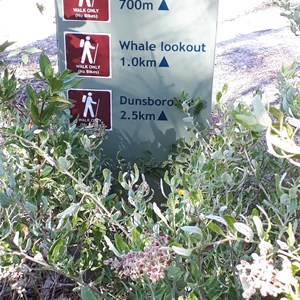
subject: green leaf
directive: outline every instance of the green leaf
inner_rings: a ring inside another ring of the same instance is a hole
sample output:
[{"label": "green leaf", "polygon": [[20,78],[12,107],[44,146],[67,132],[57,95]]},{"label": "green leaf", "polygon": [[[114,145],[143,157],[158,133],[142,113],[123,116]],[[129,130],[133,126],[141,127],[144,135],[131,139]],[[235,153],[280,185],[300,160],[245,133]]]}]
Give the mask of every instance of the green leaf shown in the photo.
[{"label": "green leaf", "polygon": [[258,216],[253,216],[253,218],[252,219],[255,225],[258,235],[260,238],[264,238],[265,235],[263,227],[263,223],[262,222]]},{"label": "green leaf", "polygon": [[90,288],[87,286],[82,286],[81,289],[81,296],[82,300],[103,300],[103,298],[102,298],[97,294]]},{"label": "green leaf", "polygon": [[253,238],[254,234],[251,228],[243,223],[237,222],[235,223],[234,224],[234,228],[239,232],[244,235],[247,239],[251,241]]},{"label": "green leaf", "polygon": [[287,121],[291,126],[295,127],[300,128],[300,120],[297,118],[288,117],[287,120]]},{"label": "green leaf", "polygon": [[43,111],[41,121],[41,125],[47,125],[48,122],[51,121],[51,117],[55,114],[55,107],[52,105],[48,105]]},{"label": "green leaf", "polygon": [[[9,57],[13,57],[20,54],[21,50],[22,49],[17,48],[17,49],[10,51],[8,55],[6,56]],[[1,53],[1,49],[0,51]]]},{"label": "green leaf", "polygon": [[259,124],[265,127],[270,127],[272,124],[272,120],[269,115],[266,109],[264,103],[263,105],[261,95],[257,94],[253,99],[252,101],[254,112],[254,114],[257,120],[258,124]]},{"label": "green leaf", "polygon": [[64,157],[59,157],[58,160],[58,164],[60,168],[64,171],[67,170],[70,166],[71,165],[69,161]]},{"label": "green leaf", "polygon": [[51,173],[53,170],[54,169],[50,166],[47,166],[43,169],[42,170],[41,177],[46,177],[51,174]]},{"label": "green leaf", "polygon": [[160,209],[154,201],[153,205],[153,209],[155,213],[167,226],[167,227],[171,229],[169,225],[168,224],[167,220],[163,214],[162,213]]},{"label": "green leaf", "polygon": [[235,233],[236,231],[234,227],[234,223],[236,222],[235,218],[233,218],[233,217],[229,215],[225,215],[224,218],[226,220],[227,226],[229,230],[231,233]]},{"label": "green leaf", "polygon": [[261,206],[257,205],[258,209],[263,213],[266,218],[268,222],[268,226],[266,232],[267,235],[270,231],[272,227],[272,225],[271,221],[266,212]]},{"label": "green leaf", "polygon": [[133,183],[139,182],[138,181],[140,176],[140,172],[137,164],[135,162],[134,167],[134,179]]},{"label": "green leaf", "polygon": [[200,228],[196,226],[182,226],[181,229],[182,230],[186,232],[193,233],[197,234],[202,235],[202,232]]},{"label": "green leaf", "polygon": [[226,236],[224,232],[221,227],[217,225],[217,224],[213,222],[209,222],[208,226],[207,227],[212,231],[218,234],[219,235],[226,237],[224,236]]},{"label": "green leaf", "polygon": [[219,91],[216,95],[216,100],[218,103],[221,99],[223,95],[221,91]]},{"label": "green leaf", "polygon": [[37,105],[36,105],[32,103],[31,104],[31,118],[34,124],[39,125],[39,113]]},{"label": "green leaf", "polygon": [[214,215],[208,215],[204,217],[207,219],[208,219],[216,221],[226,226],[227,226],[227,221],[222,217]]},{"label": "green leaf", "polygon": [[257,208],[254,208],[251,213],[252,217],[255,216],[259,217],[260,213],[259,215],[259,212]]},{"label": "green leaf", "polygon": [[2,224],[2,228],[0,229],[2,229],[0,233],[1,233],[1,241],[2,241],[7,238],[10,234],[12,229],[9,224],[10,223],[4,222]]},{"label": "green leaf", "polygon": [[19,247],[19,241],[20,233],[21,232],[17,231],[14,236],[13,241],[16,246]]},{"label": "green leaf", "polygon": [[1,192],[0,193],[0,206],[3,208],[7,208],[11,205],[13,204],[13,199],[7,196],[5,193]]},{"label": "green leaf", "polygon": [[0,44],[0,52],[2,52],[6,50],[6,48],[7,48],[16,42],[12,42],[6,41],[4,43]]},{"label": "green leaf", "polygon": [[247,115],[237,114],[235,115],[235,119],[243,124],[248,126],[252,126],[257,124],[257,121],[255,117],[251,115]]},{"label": "green leaf", "polygon": [[229,84],[225,83],[222,88],[222,93],[225,94],[227,93],[228,89],[228,85]]},{"label": "green leaf", "polygon": [[32,132],[36,135],[38,135],[42,133],[44,131],[41,129],[36,129]]},{"label": "green leaf", "polygon": [[37,206],[32,203],[28,201],[26,201],[25,206],[25,208],[29,211],[34,214],[36,213],[38,208],[37,207]]},{"label": "green leaf", "polygon": [[24,252],[26,252],[30,250],[32,246],[32,240],[29,238],[28,237],[24,250]]},{"label": "green leaf", "polygon": [[104,238],[110,250],[118,257],[122,256],[121,255],[120,253],[113,244],[109,238],[105,235]]},{"label": "green leaf", "polygon": [[[61,72],[57,74],[57,78],[61,80],[65,80],[66,83],[69,80],[74,80],[69,78],[68,80],[68,75],[70,75],[71,71],[69,69],[65,69],[67,70],[64,70]],[[75,77],[73,78],[77,77],[77,74],[76,73],[72,73],[72,75]]]},{"label": "green leaf", "polygon": [[57,77],[62,80],[64,81],[64,85],[67,84],[69,84],[75,80],[78,79],[78,75],[77,73],[73,73],[69,70],[64,70],[64,71],[58,74]]},{"label": "green leaf", "polygon": [[39,262],[44,262],[45,263],[44,257],[43,257],[42,253],[38,252],[37,252],[34,257],[35,260]]},{"label": "green leaf", "polygon": [[36,72],[32,75],[39,80],[43,81],[44,80],[42,76],[41,77],[40,73]]},{"label": "green leaf", "polygon": [[[55,101],[57,102],[51,102],[51,106],[52,104],[54,108],[55,106],[55,110],[58,111],[69,109],[72,103],[72,101],[65,102],[59,101]],[[48,100],[51,98],[53,97],[49,97]]]},{"label": "green leaf", "polygon": [[143,294],[141,290],[137,289],[135,292],[134,300],[144,300],[144,298]]},{"label": "green leaf", "polygon": [[128,246],[123,240],[120,234],[115,234],[114,237],[115,245],[118,251],[122,253],[123,252],[127,252],[129,251],[129,247]]},{"label": "green leaf", "polygon": [[[269,134],[265,137],[267,137],[268,147],[270,143],[271,144],[274,146],[275,146],[288,153],[294,154],[296,155],[300,155],[300,146],[299,146],[291,139],[282,138],[281,136],[271,135],[273,134]],[[268,150],[271,151],[271,149]]]},{"label": "green leaf", "polygon": [[69,99],[63,98],[65,97],[57,96],[52,96],[48,98],[48,101],[51,102],[58,102],[62,103],[67,104],[70,106],[71,105],[73,101]]},{"label": "green leaf", "polygon": [[223,185],[233,186],[235,184],[233,178],[232,180],[232,176],[227,172],[224,172],[221,176],[221,181]]},{"label": "green leaf", "polygon": [[9,185],[11,189],[12,187],[12,189],[16,187],[16,179],[14,175],[14,173],[10,173],[9,180]]},{"label": "green leaf", "polygon": [[168,266],[167,269],[167,273],[168,277],[172,277],[176,280],[178,280],[182,274],[183,273],[181,269],[179,267],[173,266]]},{"label": "green leaf", "polygon": [[54,263],[59,262],[57,261],[62,261],[66,252],[66,241],[64,238],[60,238],[54,242],[50,248],[48,255],[48,258],[49,262]]},{"label": "green leaf", "polygon": [[41,72],[44,76],[46,76],[46,72],[47,66],[49,69],[49,66],[52,67],[51,64],[50,60],[49,60],[48,56],[47,56],[43,53],[41,53],[39,61],[39,64]]},{"label": "green leaf", "polygon": [[197,118],[200,113],[202,110],[204,106],[203,102],[200,102],[200,98],[196,98],[198,99],[195,99],[195,104],[193,106],[193,114],[194,118]]},{"label": "green leaf", "polygon": [[70,186],[68,187],[67,187],[65,191],[66,191],[66,193],[71,201],[75,199],[76,199],[76,193],[74,189],[72,189],[74,188]]},{"label": "green leaf", "polygon": [[293,226],[290,222],[288,225],[288,236],[287,243],[289,247],[293,247],[295,245],[296,241],[295,235],[294,233]]},{"label": "green leaf", "polygon": [[133,242],[133,246],[138,249],[141,249],[143,245],[142,241],[140,237],[141,234],[140,233],[136,228],[133,228],[131,231],[132,240]]},{"label": "green leaf", "polygon": [[[65,82],[64,80],[64,83],[61,89],[61,92],[64,92],[78,85],[82,80],[83,79],[75,79],[77,80],[73,79],[75,80]],[[76,72],[75,75],[77,76]]]},{"label": "green leaf", "polygon": [[103,182],[102,194],[105,198],[109,193],[111,186],[112,174],[110,170],[106,169],[104,169],[102,173],[103,173],[104,183]]},{"label": "green leaf", "polygon": [[193,123],[194,119],[194,117],[186,117],[182,119],[184,120],[183,121],[187,123]]},{"label": "green leaf", "polygon": [[45,71],[45,76],[48,82],[51,81],[52,77],[53,79],[54,74],[54,70],[51,64],[50,64],[46,66]]},{"label": "green leaf", "polygon": [[50,93],[51,96],[61,89],[61,88],[63,85],[63,81],[58,79],[54,77],[54,78],[51,79],[49,83]]},{"label": "green leaf", "polygon": [[28,54],[24,53],[21,57],[22,62],[26,65],[27,65],[29,61],[29,57]]},{"label": "green leaf", "polygon": [[198,300],[197,296],[193,293],[189,293],[187,299],[188,300]]},{"label": "green leaf", "polygon": [[175,246],[170,247],[172,248],[175,253],[180,255],[182,256],[189,257],[192,253],[193,249],[187,249]]},{"label": "green leaf", "polygon": [[26,93],[28,97],[31,101],[31,103],[36,101],[37,99],[36,93],[33,89],[28,83],[26,86]]},{"label": "green leaf", "polygon": [[27,48],[26,51],[28,53],[32,54],[41,52],[41,50],[35,47],[29,47],[31,48]]},{"label": "green leaf", "polygon": [[71,216],[75,214],[79,210],[80,206],[80,204],[78,203],[74,203],[72,204],[65,210],[57,215],[58,220],[59,219],[63,219]]},{"label": "green leaf", "polygon": [[270,107],[269,110],[270,113],[275,117],[276,117],[280,124],[282,124],[284,120],[284,113],[280,110],[274,107]]}]

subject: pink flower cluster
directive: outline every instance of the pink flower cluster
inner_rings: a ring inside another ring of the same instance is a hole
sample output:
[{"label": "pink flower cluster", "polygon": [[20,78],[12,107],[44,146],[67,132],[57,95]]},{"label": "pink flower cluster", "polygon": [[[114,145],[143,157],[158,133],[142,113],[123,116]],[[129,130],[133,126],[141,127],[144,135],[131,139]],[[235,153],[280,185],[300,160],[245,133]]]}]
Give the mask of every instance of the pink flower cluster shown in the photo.
[{"label": "pink flower cluster", "polygon": [[251,264],[244,260],[242,260],[240,265],[237,266],[237,269],[240,273],[240,281],[247,283],[248,287],[243,294],[244,299],[250,299],[259,289],[261,296],[265,297],[269,295],[275,297],[282,293],[282,289],[280,284],[276,279],[276,275],[277,271],[274,267],[274,263],[272,259],[267,259],[254,253],[252,256],[253,260],[252,264]]},{"label": "pink flower cluster", "polygon": [[170,240],[168,236],[161,235],[160,237],[149,236],[148,239],[149,243],[146,246],[143,251],[134,251],[132,250],[125,254],[122,254],[120,258],[110,259],[104,262],[111,267],[121,278],[129,277],[134,280],[142,279],[145,275],[154,284],[165,277],[164,269],[170,264],[170,259],[171,255],[167,251],[166,247]]},{"label": "pink flower cluster", "polygon": [[260,252],[260,256],[256,253],[252,254],[253,261],[251,264],[243,259],[237,267],[238,272],[239,270],[239,276],[244,288],[243,298],[248,300],[259,291],[262,297],[271,296],[276,297],[284,292],[284,288],[281,282],[277,278],[278,274],[282,272],[275,268],[273,259],[267,257],[273,249],[272,245],[264,241],[259,244]]}]

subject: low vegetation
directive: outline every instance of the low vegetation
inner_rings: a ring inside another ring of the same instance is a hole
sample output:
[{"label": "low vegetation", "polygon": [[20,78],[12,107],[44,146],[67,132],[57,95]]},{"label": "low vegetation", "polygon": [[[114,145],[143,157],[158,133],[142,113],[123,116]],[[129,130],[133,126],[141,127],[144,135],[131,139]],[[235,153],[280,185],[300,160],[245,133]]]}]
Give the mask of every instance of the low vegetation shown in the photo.
[{"label": "low vegetation", "polygon": [[[212,115],[214,120],[206,131],[199,131],[193,114],[201,112],[201,99],[191,100],[183,92],[176,102],[178,107],[187,113],[186,128],[194,134],[191,140],[181,140],[171,148],[168,160],[156,164],[140,160],[130,168],[126,162],[120,162],[118,175],[111,172],[101,148],[105,140],[105,128],[100,120],[83,128],[70,121],[69,109],[73,102],[64,97],[64,92],[79,83],[76,75],[66,71],[56,74],[47,56],[42,53],[40,57],[40,70],[33,76],[43,84],[39,90],[27,84],[25,103],[16,103],[15,98],[19,90],[18,80],[3,60],[0,67],[0,226],[0,299],[81,299],[85,300],[112,299],[172,299],[177,300],[216,299],[300,299],[300,237],[299,233],[300,149],[298,130],[300,126],[300,82],[296,64],[282,67],[278,83],[277,106],[264,103],[263,91],[256,91],[251,105],[230,101],[226,95],[227,85],[218,94]],[[147,180],[147,173],[158,174],[163,195],[152,189]],[[11,43],[0,44],[0,51],[4,51]]]}]

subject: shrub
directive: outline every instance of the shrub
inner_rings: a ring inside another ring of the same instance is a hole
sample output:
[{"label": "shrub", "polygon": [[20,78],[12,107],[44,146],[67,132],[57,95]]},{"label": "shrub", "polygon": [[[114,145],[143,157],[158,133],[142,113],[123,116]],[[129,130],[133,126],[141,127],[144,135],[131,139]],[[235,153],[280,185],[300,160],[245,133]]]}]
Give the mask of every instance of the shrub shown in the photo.
[{"label": "shrub", "polygon": [[14,98],[18,84],[14,74],[7,69],[3,70],[0,82],[0,140],[2,151],[0,155],[0,259],[1,297],[12,299],[24,298],[39,299],[180,299],[259,299],[265,296],[299,300],[299,273],[300,269],[298,225],[299,219],[299,153],[297,141],[298,119],[296,101],[287,101],[286,94],[292,99],[297,99],[297,88],[291,87],[287,74],[289,69],[283,68],[279,93],[282,97],[281,108],[269,107],[263,103],[261,93],[255,94],[251,107],[241,103],[233,104],[223,100],[226,95],[226,85],[217,97],[217,103],[213,113],[217,120],[205,133],[199,131],[193,115],[201,113],[201,99],[190,99],[183,93],[176,104],[188,114],[185,120],[189,131],[194,131],[194,137],[189,141],[181,140],[170,151],[169,159],[160,165],[164,173],[160,184],[166,201],[158,205],[157,191],[152,190],[136,163],[129,172],[120,172],[117,179],[105,166],[100,144],[105,143],[104,128],[100,121],[88,127],[78,127],[70,121],[69,108],[73,102],[63,96],[64,92],[78,83],[76,76],[66,71],[55,74],[48,58],[42,53],[40,59],[40,70],[34,77],[44,83],[44,89],[37,91],[31,86],[26,86],[27,98],[24,104],[15,103]]},{"label": "shrub", "polygon": [[282,8],[283,10],[282,15],[289,19],[291,31],[296,35],[300,35],[300,3],[296,1],[282,0],[273,0],[273,3]]}]

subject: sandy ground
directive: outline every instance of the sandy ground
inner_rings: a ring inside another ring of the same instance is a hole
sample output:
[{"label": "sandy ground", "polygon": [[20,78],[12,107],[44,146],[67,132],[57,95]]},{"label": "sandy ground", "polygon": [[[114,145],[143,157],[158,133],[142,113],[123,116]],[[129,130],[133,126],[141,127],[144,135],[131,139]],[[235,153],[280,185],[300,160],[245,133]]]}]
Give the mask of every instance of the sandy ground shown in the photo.
[{"label": "sandy ground", "polygon": [[[278,72],[283,62],[289,64],[300,58],[300,37],[295,37],[289,28],[289,21],[280,15],[280,9],[271,5],[273,0],[253,0],[249,1],[233,0],[220,0],[216,50],[214,81],[214,95],[220,90],[224,83],[228,83],[230,94],[234,97],[241,97],[246,101],[251,98],[252,93],[259,87],[264,88],[268,99],[272,103],[276,90],[276,80],[278,76]],[[15,48],[31,45],[37,46],[51,56],[52,61],[56,61],[56,48],[54,14],[54,0],[4,0],[0,0],[0,12],[2,12],[0,20],[0,43],[6,40],[16,41]],[[36,1],[45,5],[46,9],[42,16],[36,7]],[[33,62],[22,76],[30,76],[30,73],[37,65]]]},{"label": "sandy ground", "polygon": [[214,94],[221,89],[224,83],[229,83],[229,94],[233,97],[241,98],[242,101],[249,101],[252,97],[253,92],[258,88],[264,89],[266,98],[270,102],[276,101],[276,87],[279,71],[283,63],[289,65],[295,61],[299,61],[300,57],[300,37],[296,37],[290,30],[290,24],[288,20],[280,15],[281,9],[272,5],[272,0],[262,1],[256,1],[220,0],[218,28],[217,35],[216,54],[214,80]]},{"label": "sandy ground", "polygon": [[0,10],[1,14],[0,23],[0,42],[7,40],[14,41],[17,43],[12,47],[20,47],[29,44],[38,40],[42,40],[54,34],[55,34],[55,28],[54,17],[55,13],[54,6],[54,0],[39,0],[39,3],[45,3],[47,8],[42,16],[37,8],[35,0],[0,0]]}]

